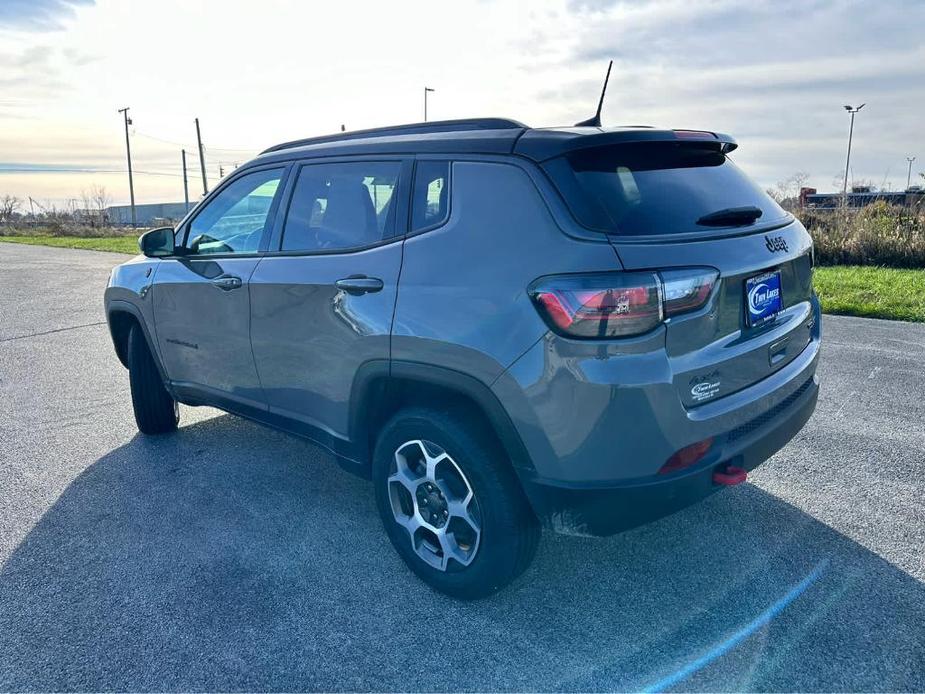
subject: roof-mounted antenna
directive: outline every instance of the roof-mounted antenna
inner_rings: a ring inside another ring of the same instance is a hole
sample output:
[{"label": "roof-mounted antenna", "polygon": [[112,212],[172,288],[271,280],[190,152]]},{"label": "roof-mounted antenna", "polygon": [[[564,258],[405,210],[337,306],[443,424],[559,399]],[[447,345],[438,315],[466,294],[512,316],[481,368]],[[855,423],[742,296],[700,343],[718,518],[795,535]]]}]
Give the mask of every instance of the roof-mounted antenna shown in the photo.
[{"label": "roof-mounted antenna", "polygon": [[576,123],[575,126],[580,127],[588,126],[593,127],[601,127],[601,114],[602,106],[608,83],[613,62],[612,59],[609,63],[599,102],[596,113],[592,118]]}]

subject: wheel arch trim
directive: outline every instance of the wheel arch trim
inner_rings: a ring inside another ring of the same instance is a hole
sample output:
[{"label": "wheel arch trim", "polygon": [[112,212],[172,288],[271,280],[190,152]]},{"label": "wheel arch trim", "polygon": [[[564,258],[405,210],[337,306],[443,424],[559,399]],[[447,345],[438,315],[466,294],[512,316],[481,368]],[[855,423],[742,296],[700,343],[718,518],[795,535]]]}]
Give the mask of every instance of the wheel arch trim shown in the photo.
[{"label": "wheel arch trim", "polygon": [[107,304],[107,321],[112,341],[119,360],[126,368],[128,367],[127,350],[120,345],[120,335],[117,334],[114,319],[118,314],[124,314],[130,316],[140,328],[145,339],[154,362],[162,379],[169,388],[169,381],[161,360],[159,352],[142,313],[140,309],[129,301],[114,299]]},{"label": "wheel arch trim", "polygon": [[374,444],[370,439],[377,419],[376,414],[369,409],[389,402],[389,394],[399,385],[419,383],[425,387],[434,387],[452,392],[472,402],[479,410],[502,446],[515,470],[534,470],[533,465],[527,450],[508,413],[489,386],[474,377],[446,367],[411,361],[382,359],[367,362],[360,369],[354,379],[352,390],[349,415],[349,438],[358,454],[358,459],[369,462]]}]

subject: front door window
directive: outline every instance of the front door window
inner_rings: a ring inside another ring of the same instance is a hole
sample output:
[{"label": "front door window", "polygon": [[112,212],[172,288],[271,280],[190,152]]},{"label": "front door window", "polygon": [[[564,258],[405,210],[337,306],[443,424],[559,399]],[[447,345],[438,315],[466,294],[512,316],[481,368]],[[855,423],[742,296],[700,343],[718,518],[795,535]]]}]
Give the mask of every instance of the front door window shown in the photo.
[{"label": "front door window", "polygon": [[218,193],[191,221],[186,238],[187,253],[196,255],[217,254],[254,253],[259,250],[260,242],[269,223],[269,214],[281,180],[283,168],[257,171],[241,176]]}]

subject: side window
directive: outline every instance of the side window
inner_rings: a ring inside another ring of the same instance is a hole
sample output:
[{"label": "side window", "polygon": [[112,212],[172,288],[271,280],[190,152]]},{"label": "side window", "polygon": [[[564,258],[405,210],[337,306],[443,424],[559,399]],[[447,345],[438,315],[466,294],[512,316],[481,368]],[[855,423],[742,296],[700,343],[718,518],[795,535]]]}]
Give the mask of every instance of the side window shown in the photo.
[{"label": "side window", "polygon": [[396,192],[402,162],[353,162],[303,165],[300,169],[287,214],[282,239],[282,251],[306,251],[333,250],[363,247],[376,243],[392,235],[398,202]]},{"label": "side window", "polygon": [[284,169],[280,168],[253,172],[242,176],[221,190],[193,219],[189,225],[186,241],[188,252],[196,254],[235,253],[252,253],[258,250],[260,241],[267,224],[270,210],[278,189]]},{"label": "side window", "polygon": [[414,182],[412,204],[412,221],[411,230],[414,231],[437,225],[446,219],[449,207],[449,161],[433,161],[423,160],[417,162]]}]

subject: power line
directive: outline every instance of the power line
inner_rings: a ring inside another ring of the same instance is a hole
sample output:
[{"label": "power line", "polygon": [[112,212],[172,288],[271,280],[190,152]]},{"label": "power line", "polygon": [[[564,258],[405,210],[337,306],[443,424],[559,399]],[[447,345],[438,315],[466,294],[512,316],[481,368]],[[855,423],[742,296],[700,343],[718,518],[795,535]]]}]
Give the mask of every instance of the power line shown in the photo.
[{"label": "power line", "polygon": [[[105,174],[126,174],[128,169],[82,168],[66,168],[62,167],[42,168],[15,167],[5,168],[0,168],[0,174],[11,173],[81,173],[92,174],[96,173]],[[151,171],[138,170],[133,168],[133,174],[149,175],[154,176],[161,176],[182,177],[182,173]]]},{"label": "power line", "polygon": [[151,140],[184,148],[187,147],[191,148],[189,144],[187,143],[178,142],[142,133],[135,130],[131,133],[133,137],[140,137]]},{"label": "power line", "polygon": [[260,148],[244,149],[221,148],[204,144],[204,148],[208,151],[252,154],[257,153],[262,150]]},{"label": "power line", "polygon": [[[132,135],[187,149],[195,149],[197,145],[174,141],[154,136],[134,130]],[[259,147],[249,148],[230,148],[207,145],[203,144],[204,149],[212,151],[252,153],[259,151]]]}]

